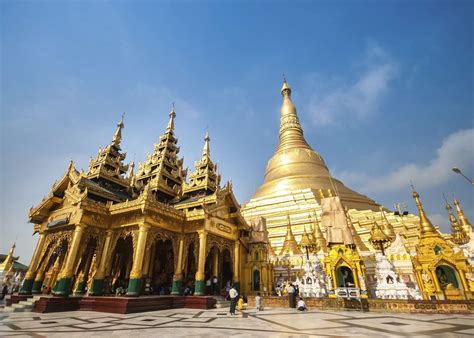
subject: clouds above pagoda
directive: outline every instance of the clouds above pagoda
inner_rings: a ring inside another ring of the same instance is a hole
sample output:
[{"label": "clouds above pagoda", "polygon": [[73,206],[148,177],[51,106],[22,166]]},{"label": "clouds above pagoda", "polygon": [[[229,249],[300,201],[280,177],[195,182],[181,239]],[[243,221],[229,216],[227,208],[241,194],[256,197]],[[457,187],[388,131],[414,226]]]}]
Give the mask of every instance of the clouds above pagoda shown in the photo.
[{"label": "clouds above pagoda", "polygon": [[414,183],[417,189],[426,189],[438,186],[447,182],[453,179],[460,179],[452,172],[451,168],[456,166],[467,172],[471,170],[474,166],[474,152],[472,151],[474,143],[474,129],[470,129],[460,130],[451,134],[444,139],[441,145],[435,152],[436,156],[426,163],[407,163],[393,170],[378,177],[369,176],[352,172],[343,172],[337,173],[337,177],[359,189],[365,193],[375,193],[405,190],[409,187],[410,181]]},{"label": "clouds above pagoda", "polygon": [[379,45],[371,40],[367,45],[364,55],[353,67],[353,75],[349,74],[347,78],[325,78],[319,75],[316,76],[318,82],[324,85],[314,89],[305,108],[315,125],[320,126],[336,124],[342,121],[360,121],[365,119],[376,113],[384,96],[389,89],[392,81],[397,77],[398,71],[398,66],[391,56]]}]

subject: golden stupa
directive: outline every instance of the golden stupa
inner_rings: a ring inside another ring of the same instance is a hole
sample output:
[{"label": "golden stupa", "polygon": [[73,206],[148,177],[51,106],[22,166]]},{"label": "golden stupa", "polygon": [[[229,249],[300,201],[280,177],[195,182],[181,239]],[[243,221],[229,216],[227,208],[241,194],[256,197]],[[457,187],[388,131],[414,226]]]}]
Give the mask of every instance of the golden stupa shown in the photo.
[{"label": "golden stupa", "polygon": [[296,109],[291,99],[291,89],[285,79],[281,91],[283,102],[281,108],[279,139],[279,143],[275,153],[268,163],[265,174],[264,182],[257,190],[252,199],[303,189],[310,189],[316,192],[320,189],[324,191],[331,189],[340,197],[342,202],[350,208],[378,210],[378,204],[367,197],[348,188],[340,181],[332,177],[321,155],[314,151],[306,141],[298,118]]},{"label": "golden stupa", "polygon": [[[339,180],[331,176],[329,170],[320,154],[312,149],[305,139],[296,108],[291,99],[291,89],[285,79],[281,91],[283,98],[280,114],[279,142],[274,154],[268,163],[265,173],[263,184],[258,188],[253,196],[242,208],[242,212],[247,221],[260,217],[266,218],[270,241],[274,249],[279,252],[283,245],[286,233],[288,215],[291,216],[293,232],[299,241],[304,231],[304,226],[313,227],[315,221],[310,215],[320,216],[322,211],[321,206],[321,198],[337,196],[354,221],[354,230],[363,242],[369,245],[370,230],[375,218],[381,219],[380,205],[373,200],[348,188]],[[417,237],[417,219],[408,219],[402,220],[389,212],[390,223],[412,238]],[[325,234],[327,228],[322,224],[321,231]]]}]

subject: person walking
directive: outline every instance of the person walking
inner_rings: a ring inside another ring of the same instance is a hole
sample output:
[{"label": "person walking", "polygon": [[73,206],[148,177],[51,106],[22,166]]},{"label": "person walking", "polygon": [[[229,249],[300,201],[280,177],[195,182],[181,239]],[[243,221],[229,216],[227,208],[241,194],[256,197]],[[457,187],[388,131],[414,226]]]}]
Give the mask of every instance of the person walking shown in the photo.
[{"label": "person walking", "polygon": [[291,308],[295,308],[296,307],[295,296],[295,289],[292,284],[289,284],[286,290],[288,294],[289,303],[289,307]]},{"label": "person walking", "polygon": [[230,304],[230,314],[232,315],[236,315],[235,311],[236,309],[236,304],[238,293],[234,286],[232,285],[229,291],[229,295],[231,303]]},{"label": "person walking", "polygon": [[256,295],[255,300],[256,307],[258,311],[263,311],[263,307],[262,300],[260,294],[261,293],[257,293],[257,297]]}]

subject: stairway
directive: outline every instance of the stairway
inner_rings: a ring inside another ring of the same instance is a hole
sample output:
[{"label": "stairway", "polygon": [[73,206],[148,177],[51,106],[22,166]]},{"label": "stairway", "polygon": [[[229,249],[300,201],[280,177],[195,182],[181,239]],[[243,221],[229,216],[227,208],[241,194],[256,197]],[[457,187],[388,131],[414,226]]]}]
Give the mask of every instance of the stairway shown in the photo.
[{"label": "stairway", "polygon": [[27,299],[11,305],[12,306],[6,306],[1,310],[0,311],[3,312],[31,312],[34,307],[36,301],[40,299],[40,297],[45,296],[43,295],[34,295]]},{"label": "stairway", "polygon": [[225,300],[225,298],[221,296],[213,296],[213,297],[216,301],[215,308],[229,308],[230,306],[230,301]]}]

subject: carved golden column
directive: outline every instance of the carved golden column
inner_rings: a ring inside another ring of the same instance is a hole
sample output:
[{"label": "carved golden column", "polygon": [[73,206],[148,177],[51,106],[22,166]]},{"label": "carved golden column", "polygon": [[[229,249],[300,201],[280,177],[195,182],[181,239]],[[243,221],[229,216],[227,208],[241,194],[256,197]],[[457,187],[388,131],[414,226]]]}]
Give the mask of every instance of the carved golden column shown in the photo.
[{"label": "carved golden column", "polygon": [[195,276],[195,295],[204,295],[205,280],[204,271],[205,267],[206,249],[206,245],[207,235],[206,231],[202,230],[198,232],[199,236],[199,252],[198,265],[198,269]]},{"label": "carved golden column", "polygon": [[63,268],[60,274],[60,278],[57,285],[56,289],[54,293],[57,295],[61,295],[65,296],[69,295],[71,291],[74,268],[74,265],[76,261],[78,251],[83,237],[84,231],[86,227],[84,224],[77,224],[74,232],[72,241],[66,257],[66,260]]},{"label": "carved golden column", "polygon": [[[33,253],[33,257],[31,257],[30,267],[26,273],[25,279],[21,288],[20,294],[25,295],[30,295],[38,268],[38,265],[41,257],[40,256],[43,249],[44,242],[46,237],[44,233],[40,233],[39,236],[38,241],[36,244],[35,252]],[[38,288],[41,290],[41,284]]]},{"label": "carved golden column", "polygon": [[212,274],[212,275],[217,277],[219,272],[219,252],[217,248],[214,249],[213,257]]},{"label": "carved golden column", "polygon": [[138,233],[138,238],[134,255],[132,269],[130,275],[127,293],[128,296],[137,296],[140,294],[141,280],[143,273],[142,269],[146,244],[147,237],[150,227],[151,226],[145,223],[140,223]]},{"label": "carved golden column", "polygon": [[233,284],[235,289],[240,292],[240,244],[237,239],[234,245],[234,276],[233,280],[234,280]]},{"label": "carved golden column", "polygon": [[[41,293],[42,279],[39,283],[39,287],[35,288],[33,287],[36,275],[41,257],[40,257],[43,250],[44,243],[46,237],[44,233],[40,233],[36,247],[30,263],[30,266],[27,272],[21,289],[19,293],[22,294],[27,294],[27,295],[31,294],[33,288],[36,290],[38,288]],[[47,264],[47,262],[44,263]]]},{"label": "carved golden column", "polygon": [[77,284],[77,286],[75,290],[75,294],[80,295],[84,294],[85,293],[85,289],[87,285],[87,280],[88,280],[91,267],[95,252],[95,248],[91,250],[89,247],[90,251],[85,254],[87,254],[85,262],[82,270],[77,269],[80,272],[76,272]]},{"label": "carved golden column", "polygon": [[102,252],[100,259],[99,266],[94,276],[92,287],[89,293],[92,295],[102,295],[103,291],[104,281],[106,268],[110,254],[109,252],[112,240],[113,230],[106,230],[106,237]]},{"label": "carved golden column", "polygon": [[172,290],[171,294],[176,295],[180,294],[180,290],[182,286],[183,278],[183,273],[182,268],[183,264],[184,244],[184,236],[181,236],[179,239],[178,257],[177,260],[176,269],[173,278]]}]

